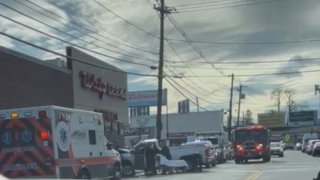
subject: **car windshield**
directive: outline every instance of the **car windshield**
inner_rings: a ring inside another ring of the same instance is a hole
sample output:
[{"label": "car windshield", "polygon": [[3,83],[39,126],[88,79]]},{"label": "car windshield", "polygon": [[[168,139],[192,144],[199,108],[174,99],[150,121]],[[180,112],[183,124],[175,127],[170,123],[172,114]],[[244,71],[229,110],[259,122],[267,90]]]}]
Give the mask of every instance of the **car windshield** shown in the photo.
[{"label": "car windshield", "polygon": [[267,136],[266,132],[265,131],[247,130],[239,130],[241,131],[236,131],[235,135],[235,139],[236,141],[240,141],[241,143],[241,141],[252,140],[266,140]]},{"label": "car windshield", "polygon": [[309,141],[320,139],[320,0],[0,0],[0,174],[11,179],[115,179],[136,180],[140,179],[187,180],[305,180],[320,179],[320,153],[319,142]]}]

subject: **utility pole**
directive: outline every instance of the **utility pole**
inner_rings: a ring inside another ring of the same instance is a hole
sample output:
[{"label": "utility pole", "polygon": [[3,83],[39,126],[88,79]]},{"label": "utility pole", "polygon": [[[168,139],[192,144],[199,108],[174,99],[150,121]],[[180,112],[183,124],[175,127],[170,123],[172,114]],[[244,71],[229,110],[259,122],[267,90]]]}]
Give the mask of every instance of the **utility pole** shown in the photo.
[{"label": "utility pole", "polygon": [[200,98],[196,97],[197,108],[197,112],[199,112],[199,99]]},{"label": "utility pole", "polygon": [[172,9],[165,7],[165,3],[164,0],[160,0],[160,7],[154,7],[154,9],[160,12],[160,43],[159,58],[158,77],[158,91],[157,106],[157,110],[156,129],[156,138],[159,140],[161,140],[162,123],[161,119],[162,107],[162,90],[163,70],[163,66],[164,46],[164,16],[165,14],[169,14],[172,10]]},{"label": "utility pole", "polygon": [[231,77],[231,82],[230,97],[229,111],[228,126],[228,137],[231,142],[231,129],[232,113],[232,106],[233,90],[234,74],[232,74]]},{"label": "utility pole", "polygon": [[239,97],[238,108],[237,123],[237,128],[239,125],[239,120],[240,116],[239,118],[240,114],[240,110],[242,95],[242,86],[240,83],[239,92]]}]

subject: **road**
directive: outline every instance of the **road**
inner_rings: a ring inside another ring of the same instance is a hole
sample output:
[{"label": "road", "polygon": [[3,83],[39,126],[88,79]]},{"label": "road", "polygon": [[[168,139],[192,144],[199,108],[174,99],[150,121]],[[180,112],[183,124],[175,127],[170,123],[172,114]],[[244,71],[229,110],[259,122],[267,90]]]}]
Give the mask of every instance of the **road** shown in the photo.
[{"label": "road", "polygon": [[293,180],[311,180],[316,177],[318,172],[320,169],[320,157],[313,157],[303,153],[299,151],[285,151],[284,158],[273,157],[269,163],[263,163],[260,161],[251,160],[248,164],[244,164],[236,165],[232,160],[224,164],[220,164],[213,168],[205,169],[201,172],[191,173],[176,174],[166,175],[159,175],[150,177],[146,177],[141,174],[143,173],[138,173],[136,177],[132,178],[125,178],[128,179],[151,179],[157,180],[159,179],[188,180],[216,179],[217,180],[286,180],[284,179]]}]

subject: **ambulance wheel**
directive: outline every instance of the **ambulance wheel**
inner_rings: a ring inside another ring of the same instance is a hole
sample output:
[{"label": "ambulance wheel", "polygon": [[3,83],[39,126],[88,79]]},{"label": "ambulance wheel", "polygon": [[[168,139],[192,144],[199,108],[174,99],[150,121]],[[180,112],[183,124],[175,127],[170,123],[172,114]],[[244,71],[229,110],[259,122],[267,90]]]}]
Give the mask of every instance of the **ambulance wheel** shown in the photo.
[{"label": "ambulance wheel", "polygon": [[135,175],[135,171],[134,168],[130,163],[124,162],[122,166],[122,172],[123,176],[133,176]]},{"label": "ambulance wheel", "polygon": [[114,170],[114,171],[113,175],[112,180],[120,180],[121,178],[121,169],[119,165],[115,165]]},{"label": "ambulance wheel", "polygon": [[82,169],[80,173],[78,175],[77,179],[91,179],[90,173],[85,169]]}]

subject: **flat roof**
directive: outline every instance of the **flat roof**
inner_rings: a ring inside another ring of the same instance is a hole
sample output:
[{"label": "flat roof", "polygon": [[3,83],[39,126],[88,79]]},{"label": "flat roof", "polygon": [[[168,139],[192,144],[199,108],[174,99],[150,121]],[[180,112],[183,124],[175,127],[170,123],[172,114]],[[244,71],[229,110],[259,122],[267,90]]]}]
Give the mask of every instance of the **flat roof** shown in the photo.
[{"label": "flat roof", "polygon": [[39,59],[36,58],[31,56],[14,50],[1,46],[0,47],[0,51],[7,54],[18,57],[30,62],[44,66],[48,68],[49,68],[53,69],[58,70],[65,73],[71,73],[71,70],[66,68],[60,67],[46,62],[46,61]]}]

